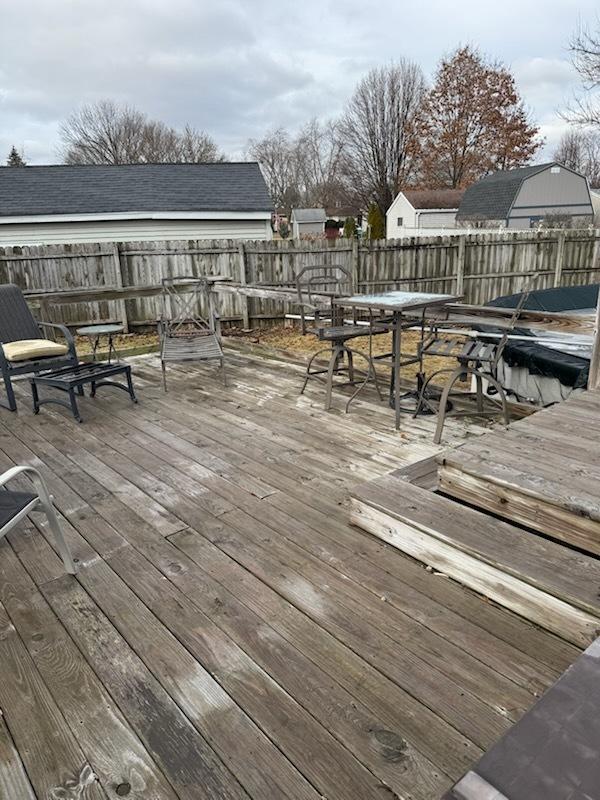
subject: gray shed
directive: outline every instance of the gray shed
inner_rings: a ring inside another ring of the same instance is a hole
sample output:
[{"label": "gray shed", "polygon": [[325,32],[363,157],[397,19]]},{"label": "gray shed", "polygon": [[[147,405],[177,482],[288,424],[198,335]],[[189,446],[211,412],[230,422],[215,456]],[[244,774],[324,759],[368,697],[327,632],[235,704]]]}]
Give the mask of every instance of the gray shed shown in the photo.
[{"label": "gray shed", "polygon": [[291,217],[293,238],[298,239],[305,235],[314,235],[323,234],[326,217],[326,213],[324,208],[294,208]]},{"label": "gray shed", "polygon": [[484,223],[485,227],[505,227],[517,229],[532,228],[545,219],[570,217],[575,224],[591,222],[593,218],[593,209],[586,177],[557,162],[551,162],[512,170],[497,172],[483,178],[467,189],[460,204],[456,219],[460,226],[472,226]]}]

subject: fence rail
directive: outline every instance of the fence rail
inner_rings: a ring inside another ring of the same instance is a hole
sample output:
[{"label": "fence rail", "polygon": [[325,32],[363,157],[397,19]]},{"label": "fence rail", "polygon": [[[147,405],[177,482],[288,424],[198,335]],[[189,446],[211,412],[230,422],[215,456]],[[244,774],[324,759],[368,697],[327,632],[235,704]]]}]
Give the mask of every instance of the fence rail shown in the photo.
[{"label": "fence rail", "polygon": [[[399,288],[464,294],[466,302],[480,306],[496,296],[520,292],[536,277],[536,289],[600,282],[600,230],[547,230],[430,236],[366,242],[341,239],[331,242],[201,240],[0,247],[0,283],[12,281],[37,300],[47,318],[75,325],[93,321],[120,320],[129,328],[155,321],[158,311],[157,295],[162,277],[181,275],[225,275],[240,283],[292,286],[297,270],[314,263],[339,264],[351,270],[358,292],[376,292]],[[241,321],[246,328],[261,321],[281,319],[286,310],[277,301],[228,295],[222,297],[222,318]]]}]

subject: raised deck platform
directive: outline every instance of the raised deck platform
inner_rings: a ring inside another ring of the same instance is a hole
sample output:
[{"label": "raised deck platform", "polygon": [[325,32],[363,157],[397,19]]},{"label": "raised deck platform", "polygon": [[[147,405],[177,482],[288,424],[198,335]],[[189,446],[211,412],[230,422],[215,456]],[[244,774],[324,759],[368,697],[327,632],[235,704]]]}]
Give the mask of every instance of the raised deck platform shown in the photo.
[{"label": "raised deck platform", "polygon": [[[57,406],[32,415],[27,385],[19,393],[19,413],[0,412],[0,469],[25,461],[37,465],[48,480],[79,567],[77,577],[66,576],[39,519],[12,532],[0,548],[0,797],[28,800],[62,797],[143,800],[292,799],[405,798],[431,800],[443,794],[535,701],[578,655],[581,649],[496,606],[348,524],[348,496],[353,487],[438,453],[430,443],[435,420],[404,418],[401,434],[395,433],[389,409],[364,395],[347,414],[323,411],[320,386],[299,397],[301,370],[284,363],[231,355],[228,365],[229,385],[224,393],[219,374],[210,367],[171,368],[168,395],[163,394],[157,358],[141,358],[133,364],[138,407],[117,391],[81,400],[82,426]],[[464,420],[447,423],[447,438],[455,445],[478,429]]]}]

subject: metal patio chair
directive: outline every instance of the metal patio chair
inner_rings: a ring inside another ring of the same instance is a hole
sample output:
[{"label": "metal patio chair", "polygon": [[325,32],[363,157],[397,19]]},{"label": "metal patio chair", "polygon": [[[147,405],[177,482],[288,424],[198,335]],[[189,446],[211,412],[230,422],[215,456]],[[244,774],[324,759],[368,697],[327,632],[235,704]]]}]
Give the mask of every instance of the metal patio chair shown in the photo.
[{"label": "metal patio chair", "polygon": [[[26,516],[35,511],[42,510],[46,515],[49,527],[55,539],[58,551],[63,562],[66,571],[71,574],[76,574],[76,568],[74,562],[60,526],[52,500],[44,481],[38,470],[30,466],[15,466],[0,475],[0,527],[0,539],[11,530]],[[4,486],[10,481],[20,475],[27,475],[33,484],[34,492],[9,490]]]},{"label": "metal patio chair", "polygon": [[[0,285],[0,367],[8,401],[0,401],[0,406],[16,412],[17,407],[11,377],[60,368],[78,363],[73,336],[65,325],[46,322],[39,322],[35,320],[20,288],[13,284]],[[64,344],[44,338],[41,329],[59,331],[64,338]]]},{"label": "metal patio chair", "polygon": [[[416,417],[425,406],[432,411],[436,411],[428,391],[433,380],[443,374],[449,376],[440,396],[437,411],[437,423],[433,441],[436,445],[440,443],[447,413],[451,405],[448,400],[452,395],[463,398],[472,396],[476,398],[476,416],[495,416],[498,412],[497,404],[491,394],[490,388],[497,394],[501,407],[504,422],[508,427],[510,419],[505,390],[497,379],[497,368],[510,334],[514,330],[521,311],[529,295],[527,290],[521,297],[499,339],[490,342],[482,331],[479,338],[471,339],[457,333],[439,331],[440,327],[453,327],[447,320],[433,321],[429,335],[424,339],[419,351],[419,357],[432,356],[456,359],[458,366],[438,369],[422,380],[416,407],[413,416]],[[457,382],[465,381],[470,376],[475,385],[475,391],[453,390]],[[474,415],[472,410],[454,412],[453,416],[466,415]],[[493,407],[489,409],[485,408],[485,400],[493,402]],[[484,381],[487,387],[484,392]]]},{"label": "metal patio chair", "polygon": [[[222,348],[219,316],[214,306],[213,297],[206,279],[183,276],[162,279],[162,311],[159,324],[160,352],[164,391],[167,392],[166,365],[171,362],[219,361],[224,385],[226,385],[226,374],[224,354]],[[202,316],[199,310],[203,307],[207,309],[207,317]],[[181,286],[185,287],[185,291],[178,291]]]},{"label": "metal patio chair", "polygon": [[[367,370],[360,379],[360,389],[368,382],[373,381],[380,398],[382,399],[370,343],[369,354],[349,347],[348,342],[356,338],[376,335],[387,332],[387,327],[372,325],[345,324],[344,310],[335,306],[332,301],[336,297],[351,295],[353,291],[352,273],[343,266],[322,264],[304,267],[296,274],[296,282],[302,335],[311,334],[329,345],[314,353],[309,360],[300,394],[304,393],[309,380],[316,379],[324,381],[326,389],[324,409],[330,410],[333,386],[357,386],[354,361],[357,356],[367,361]],[[329,353],[328,366],[313,368],[315,360],[324,353]],[[347,371],[348,381],[334,383],[334,376]],[[322,296],[329,297],[327,305],[322,304]],[[313,318],[311,325],[307,319],[308,311]]]}]

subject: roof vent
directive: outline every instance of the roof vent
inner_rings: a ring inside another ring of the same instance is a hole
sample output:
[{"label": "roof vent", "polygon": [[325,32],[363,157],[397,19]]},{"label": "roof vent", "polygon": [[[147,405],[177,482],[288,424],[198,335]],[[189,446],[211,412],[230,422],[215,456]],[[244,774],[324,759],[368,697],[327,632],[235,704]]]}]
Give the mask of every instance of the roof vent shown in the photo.
[{"label": "roof vent", "polygon": [[556,174],[560,173],[560,167],[558,166],[553,166],[550,171],[551,171],[552,174]]}]

